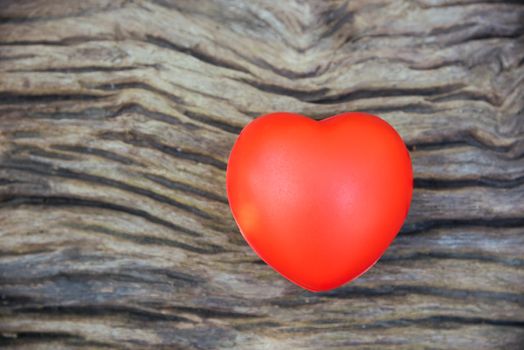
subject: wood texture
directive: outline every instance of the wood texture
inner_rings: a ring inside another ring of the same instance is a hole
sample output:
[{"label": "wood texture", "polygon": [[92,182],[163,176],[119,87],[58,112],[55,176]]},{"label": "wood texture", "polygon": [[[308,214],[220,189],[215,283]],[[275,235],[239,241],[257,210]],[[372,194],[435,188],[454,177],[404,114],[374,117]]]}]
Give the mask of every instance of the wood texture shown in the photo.
[{"label": "wood texture", "polygon": [[[0,0],[0,346],[11,349],[101,348],[208,349],[377,349],[523,349],[524,340],[524,7],[521,1],[457,0],[257,1],[10,1]],[[416,188],[408,221],[382,260],[373,269],[353,283],[328,293],[310,294],[283,279],[257,258],[241,238],[230,214],[225,193],[225,170],[229,151],[240,129],[257,115],[278,110],[298,112],[320,119],[342,111],[359,110],[380,114],[400,132],[412,151]]]}]

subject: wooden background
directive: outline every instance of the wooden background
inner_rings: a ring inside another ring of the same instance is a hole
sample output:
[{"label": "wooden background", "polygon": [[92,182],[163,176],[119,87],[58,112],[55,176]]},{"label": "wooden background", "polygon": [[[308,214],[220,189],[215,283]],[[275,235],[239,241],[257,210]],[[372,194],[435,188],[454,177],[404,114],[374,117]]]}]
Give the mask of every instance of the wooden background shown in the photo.
[{"label": "wooden background", "polygon": [[[88,348],[245,349],[422,349],[523,349],[524,343],[524,6],[522,1],[457,0],[257,1],[64,1],[0,1],[0,347],[26,349]],[[412,152],[416,187],[408,222],[378,265],[357,281],[330,292],[313,294],[294,286],[261,262],[243,241],[229,211],[225,190],[225,172],[228,154],[241,128],[259,114],[281,110],[297,112],[319,119],[344,111],[358,110],[379,114],[400,132]]]}]

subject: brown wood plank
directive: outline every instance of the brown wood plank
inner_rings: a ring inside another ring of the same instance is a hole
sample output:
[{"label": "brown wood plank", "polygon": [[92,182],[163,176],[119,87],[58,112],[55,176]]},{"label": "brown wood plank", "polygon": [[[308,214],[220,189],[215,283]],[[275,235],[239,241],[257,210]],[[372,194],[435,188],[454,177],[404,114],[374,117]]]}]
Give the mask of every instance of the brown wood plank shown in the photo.
[{"label": "brown wood plank", "polygon": [[[206,1],[20,1],[0,0],[0,347],[18,349],[99,348],[377,349],[521,349],[524,345],[524,9],[521,1],[439,0],[366,1]],[[278,110],[297,112],[319,119],[354,109],[381,115],[401,133],[411,152],[415,175],[415,190],[410,214],[399,236],[376,266],[356,281],[331,292],[311,294],[291,284],[258,259],[242,239],[229,212],[225,190],[225,170],[230,149],[241,128],[257,115]]]}]

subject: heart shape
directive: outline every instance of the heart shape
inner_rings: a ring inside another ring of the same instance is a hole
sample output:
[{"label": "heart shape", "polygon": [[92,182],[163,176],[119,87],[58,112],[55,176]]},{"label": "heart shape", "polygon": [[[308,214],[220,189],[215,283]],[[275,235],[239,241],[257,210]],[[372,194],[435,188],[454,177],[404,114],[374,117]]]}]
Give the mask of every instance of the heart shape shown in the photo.
[{"label": "heart shape", "polygon": [[242,130],[230,154],[226,175],[227,193],[233,216],[244,238],[260,258],[289,280],[310,291],[323,291],[335,288],[363,274],[381,257],[400,229],[407,215],[411,200],[413,185],[412,165],[408,151],[399,134],[386,121],[366,113],[352,112],[334,116],[318,122],[301,115],[290,113],[274,113],[258,117]]}]

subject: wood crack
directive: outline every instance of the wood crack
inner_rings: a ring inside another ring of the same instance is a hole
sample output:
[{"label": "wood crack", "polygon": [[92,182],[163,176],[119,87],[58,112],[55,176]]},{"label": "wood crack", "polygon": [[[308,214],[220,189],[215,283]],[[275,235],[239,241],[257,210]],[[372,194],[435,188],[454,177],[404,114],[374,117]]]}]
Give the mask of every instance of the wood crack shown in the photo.
[{"label": "wood crack", "polygon": [[9,169],[29,172],[47,176],[54,176],[84,181],[116,188],[146,197],[161,203],[170,205],[201,217],[205,219],[209,219],[213,218],[207,212],[155,192],[112,179],[100,176],[83,173],[79,173],[65,168],[61,168],[53,167],[45,163],[33,161],[28,162],[22,159],[15,159],[6,161],[0,165],[0,169]]},{"label": "wood crack", "polygon": [[152,223],[160,225],[180,233],[199,238],[202,234],[157,217],[143,210],[128,207],[111,203],[95,200],[85,199],[71,196],[67,197],[59,196],[3,195],[0,199],[0,208],[15,207],[26,205],[38,206],[61,207],[71,207],[92,208],[120,212],[141,218]]}]

